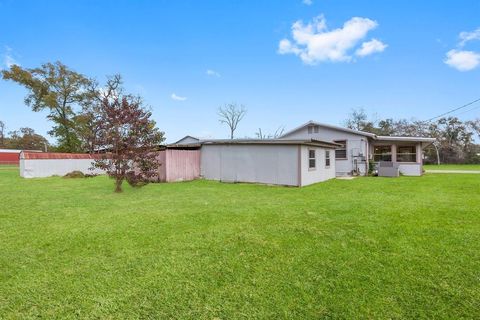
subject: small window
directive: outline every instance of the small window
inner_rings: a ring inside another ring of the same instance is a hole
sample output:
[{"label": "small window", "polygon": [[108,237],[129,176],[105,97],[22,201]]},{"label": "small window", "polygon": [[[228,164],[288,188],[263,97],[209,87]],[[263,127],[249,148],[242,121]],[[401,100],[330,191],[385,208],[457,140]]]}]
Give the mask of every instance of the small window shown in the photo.
[{"label": "small window", "polygon": [[416,147],[414,146],[398,146],[397,149],[397,162],[416,162]]},{"label": "small window", "polygon": [[330,151],[326,150],[328,151],[325,151],[325,165],[326,167],[330,167]]},{"label": "small window", "polygon": [[309,125],[308,128],[308,134],[317,133],[319,132],[319,126],[317,125]]},{"label": "small window", "polygon": [[342,160],[348,159],[347,158],[347,141],[345,140],[341,140],[339,141],[333,141],[336,143],[341,145],[341,147],[337,148],[335,151],[335,159]]},{"label": "small window", "polygon": [[315,169],[316,167],[316,154],[315,150],[309,150],[309,169]]}]

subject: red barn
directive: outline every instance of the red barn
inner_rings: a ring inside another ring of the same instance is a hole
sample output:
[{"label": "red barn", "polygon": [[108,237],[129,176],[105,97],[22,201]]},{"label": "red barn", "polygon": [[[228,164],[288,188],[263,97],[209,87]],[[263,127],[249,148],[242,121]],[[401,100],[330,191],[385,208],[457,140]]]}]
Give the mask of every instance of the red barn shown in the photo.
[{"label": "red barn", "polygon": [[[20,157],[20,153],[24,150],[8,149],[0,149],[0,165],[19,165]],[[34,150],[31,152],[40,152],[42,151],[38,151]]]}]

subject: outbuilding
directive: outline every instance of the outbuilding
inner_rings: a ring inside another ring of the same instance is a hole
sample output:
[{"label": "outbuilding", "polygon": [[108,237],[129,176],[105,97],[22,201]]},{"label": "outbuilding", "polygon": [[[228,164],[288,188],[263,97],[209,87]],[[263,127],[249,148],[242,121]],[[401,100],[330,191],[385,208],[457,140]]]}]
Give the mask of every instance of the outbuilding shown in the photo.
[{"label": "outbuilding", "polygon": [[233,140],[215,140],[203,141],[201,151],[201,176],[206,179],[227,182],[245,182],[292,186],[303,186],[335,178],[335,171],[334,150],[339,144],[312,139],[304,140],[289,140],[267,139],[263,140],[249,139],[237,139]]}]

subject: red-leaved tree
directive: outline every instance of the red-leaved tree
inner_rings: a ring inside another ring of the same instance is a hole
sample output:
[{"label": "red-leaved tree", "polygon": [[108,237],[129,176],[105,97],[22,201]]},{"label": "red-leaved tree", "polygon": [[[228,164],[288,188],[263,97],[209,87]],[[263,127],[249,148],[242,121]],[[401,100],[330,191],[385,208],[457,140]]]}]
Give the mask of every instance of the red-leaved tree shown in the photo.
[{"label": "red-leaved tree", "polygon": [[159,164],[156,159],[155,151],[160,143],[164,142],[164,133],[157,129],[154,121],[150,119],[151,113],[142,106],[141,99],[128,95],[117,97],[104,98],[94,121],[96,129],[96,147],[108,150],[109,151],[95,160],[94,166],[106,171],[109,176],[115,180],[115,192],[121,192],[124,179],[132,186],[141,186],[145,184],[156,175]]}]

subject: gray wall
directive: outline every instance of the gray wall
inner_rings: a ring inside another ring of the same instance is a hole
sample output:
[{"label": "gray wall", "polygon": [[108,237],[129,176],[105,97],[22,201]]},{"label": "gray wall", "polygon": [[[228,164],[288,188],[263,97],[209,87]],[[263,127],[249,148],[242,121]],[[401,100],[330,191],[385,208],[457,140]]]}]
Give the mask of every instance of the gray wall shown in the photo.
[{"label": "gray wall", "polygon": [[[334,178],[336,175],[335,170],[334,149],[327,149],[316,147],[305,146],[301,146],[301,186],[309,185],[315,183],[323,181]],[[316,162],[316,169],[309,169],[309,150],[313,150],[311,149],[315,150]],[[330,150],[330,165],[328,168],[325,164],[326,150]]]},{"label": "gray wall", "polygon": [[249,182],[295,186],[299,185],[298,177],[299,173],[299,147],[296,145],[213,145],[203,144],[201,152],[201,174],[205,179],[233,182]]},{"label": "gray wall", "polygon": [[[368,137],[361,135],[323,127],[319,125],[319,132],[309,134],[307,125],[304,127],[281,138],[282,139],[316,139],[331,142],[335,140],[347,140],[347,160],[336,160],[335,163],[337,176],[349,175],[354,168],[353,159],[354,161],[353,155],[361,153],[368,159]],[[362,174],[366,174],[368,171],[366,162],[363,162],[358,165]]]}]

